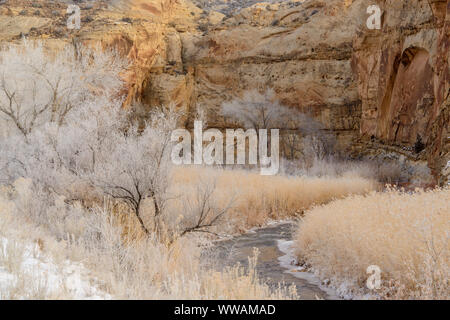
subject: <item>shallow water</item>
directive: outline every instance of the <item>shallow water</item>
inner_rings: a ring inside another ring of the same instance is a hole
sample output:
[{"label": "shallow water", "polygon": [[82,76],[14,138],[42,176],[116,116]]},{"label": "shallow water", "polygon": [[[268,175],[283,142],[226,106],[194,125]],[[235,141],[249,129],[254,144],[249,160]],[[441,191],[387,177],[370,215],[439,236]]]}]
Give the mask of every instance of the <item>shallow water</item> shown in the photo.
[{"label": "shallow water", "polygon": [[[221,267],[230,266],[239,263],[244,266],[248,266],[248,258],[253,256],[254,247],[259,250],[258,262],[256,268],[260,277],[272,285],[276,285],[282,281],[289,286],[293,284],[297,287],[297,292],[301,299],[307,300],[314,299],[337,299],[337,296],[328,290],[320,289],[319,282],[312,274],[304,272],[300,272],[294,264],[285,260],[290,258],[284,253],[280,251],[279,244],[285,243],[292,238],[294,223],[282,223],[253,231],[243,235],[235,237],[231,240],[221,241],[216,244],[215,250],[220,262]],[[282,267],[280,260],[284,262]],[[289,267],[293,267],[288,269],[283,266]]]}]

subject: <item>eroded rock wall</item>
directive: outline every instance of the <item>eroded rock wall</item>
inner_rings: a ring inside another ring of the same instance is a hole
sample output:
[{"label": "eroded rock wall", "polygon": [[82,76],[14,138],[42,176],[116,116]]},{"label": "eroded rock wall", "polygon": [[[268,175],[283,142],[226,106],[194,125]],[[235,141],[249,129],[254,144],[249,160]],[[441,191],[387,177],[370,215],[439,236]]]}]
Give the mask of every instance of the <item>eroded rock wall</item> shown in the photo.
[{"label": "eroded rock wall", "polygon": [[[67,3],[42,0],[5,0],[0,3],[0,41],[18,41],[21,36],[44,39],[51,48],[72,42],[116,47],[133,63],[123,76],[126,82],[127,106],[137,99],[144,113],[153,106],[173,103],[186,114],[186,125],[191,125],[193,117],[200,111],[206,114],[209,126],[222,127],[234,124],[220,115],[220,104],[251,89],[273,88],[282,103],[311,115],[323,123],[325,128],[336,133],[342,149],[353,149],[355,156],[392,154],[430,168],[439,182],[444,183],[449,160],[449,0],[299,0],[261,3],[251,0],[230,1],[174,0],[88,1],[77,3],[81,8],[81,30],[67,30]],[[381,30],[367,30],[367,7],[375,2],[383,11]],[[416,149],[419,136],[424,150]]]},{"label": "eroded rock wall", "polygon": [[366,30],[358,34],[354,41],[353,65],[358,81],[358,91],[362,102],[361,137],[363,141],[372,140],[379,142],[372,146],[381,149],[383,145],[395,147],[411,160],[425,161],[441,184],[449,177],[444,172],[449,160],[449,137],[448,133],[449,115],[449,60],[450,0],[412,0],[406,1],[386,0],[378,2],[383,12],[382,30]]}]

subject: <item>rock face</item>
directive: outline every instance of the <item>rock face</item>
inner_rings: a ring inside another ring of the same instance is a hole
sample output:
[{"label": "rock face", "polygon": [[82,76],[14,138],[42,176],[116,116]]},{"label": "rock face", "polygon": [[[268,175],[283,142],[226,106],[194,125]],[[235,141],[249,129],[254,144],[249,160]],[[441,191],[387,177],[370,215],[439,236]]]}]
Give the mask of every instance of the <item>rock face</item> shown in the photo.
[{"label": "rock face", "polygon": [[[35,16],[29,2],[22,0],[7,0],[0,5],[0,41],[16,41],[22,36],[45,39],[52,48],[66,41],[117,47],[133,64],[123,78],[126,82],[127,106],[134,100],[140,101],[144,112],[153,106],[173,103],[187,114],[186,125],[190,126],[196,113],[206,114],[209,126],[222,127],[234,124],[219,114],[222,103],[251,89],[273,88],[282,103],[311,115],[337,134],[341,147],[354,150],[358,155],[364,154],[380,156],[387,153],[400,154],[409,161],[427,164],[442,184],[449,156],[448,126],[449,120],[449,1],[443,0],[322,0],[268,1],[264,3],[252,0],[146,0],[81,2],[81,30],[67,30],[66,3],[37,0],[32,3],[41,13]],[[381,30],[369,30],[366,25],[368,7],[376,2],[383,11]]]},{"label": "rock face", "polygon": [[352,40],[356,34],[356,23],[351,14],[336,14],[340,11],[353,11],[337,0],[334,5],[326,6],[324,1],[311,1],[286,4],[260,4],[243,9],[237,14],[214,26],[202,35],[183,35],[183,61],[193,71],[195,82],[194,102],[196,108],[207,108],[211,126],[223,126],[227,121],[220,117],[219,108],[223,102],[254,88],[262,90],[269,87],[274,89],[280,101],[284,104],[303,111],[322,121],[327,129],[352,133],[358,131],[361,106],[358,95],[356,82],[351,68]]},{"label": "rock face", "polygon": [[358,34],[354,42],[353,67],[358,79],[358,91],[362,102],[361,135],[362,139],[376,139],[384,145],[397,146],[407,151],[405,155],[417,160],[427,160],[435,176],[441,179],[440,183],[444,183],[449,176],[443,172],[448,164],[450,147],[448,130],[449,118],[449,65],[450,1],[442,0],[411,0],[406,2],[387,0],[379,2],[383,15],[383,24],[381,30],[367,30]]}]

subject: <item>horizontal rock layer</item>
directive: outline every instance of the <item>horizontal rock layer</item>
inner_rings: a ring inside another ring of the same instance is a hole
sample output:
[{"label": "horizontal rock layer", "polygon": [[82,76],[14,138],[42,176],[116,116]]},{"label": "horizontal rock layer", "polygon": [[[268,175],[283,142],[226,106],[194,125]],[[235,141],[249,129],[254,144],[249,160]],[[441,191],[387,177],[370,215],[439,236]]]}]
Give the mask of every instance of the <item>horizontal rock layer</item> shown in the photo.
[{"label": "horizontal rock layer", "polygon": [[[45,39],[49,47],[56,48],[63,43],[76,42],[117,47],[133,64],[124,75],[128,105],[135,100],[139,101],[143,112],[156,105],[173,103],[187,114],[186,124],[191,127],[193,117],[199,113],[206,114],[209,126],[220,127],[237,125],[219,114],[222,103],[251,89],[273,88],[282,103],[306,113],[321,121],[327,129],[336,132],[343,148],[353,149],[359,156],[363,154],[381,156],[395,152],[409,161],[428,164],[438,182],[445,183],[449,158],[449,39],[450,1],[442,0],[331,0],[327,1],[305,0],[258,3],[252,0],[232,1],[145,0],[81,2],[81,30],[67,30],[67,4],[60,2],[7,0],[0,5],[0,41],[17,41],[23,35],[33,38]],[[367,8],[376,2],[382,10],[381,30],[369,30],[366,25]],[[420,139],[426,148],[420,152],[415,147]]]}]

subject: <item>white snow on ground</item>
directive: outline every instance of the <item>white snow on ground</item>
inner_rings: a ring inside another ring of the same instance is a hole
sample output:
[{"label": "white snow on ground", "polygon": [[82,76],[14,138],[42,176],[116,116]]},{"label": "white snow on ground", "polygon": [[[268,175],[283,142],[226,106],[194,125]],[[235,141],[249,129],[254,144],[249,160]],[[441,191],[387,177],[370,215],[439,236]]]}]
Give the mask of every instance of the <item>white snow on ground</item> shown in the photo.
[{"label": "white snow on ground", "polygon": [[[43,286],[45,292],[44,296],[48,296],[52,297],[52,293],[64,291],[68,292],[68,297],[62,298],[83,299],[111,299],[110,295],[100,290],[90,283],[89,271],[81,264],[72,262],[68,260],[64,261],[60,266],[52,262],[52,259],[43,255],[37,244],[18,244],[23,246],[23,252],[20,265],[19,270],[15,269],[11,272],[4,266],[0,257],[0,297],[4,297],[8,298],[8,292],[16,286],[19,280],[18,277],[25,277],[24,290],[32,286]],[[7,254],[8,239],[0,237],[0,254]],[[17,298],[22,299],[27,297],[21,295],[20,290]]]},{"label": "white snow on ground", "polygon": [[297,263],[292,245],[294,241],[278,240],[278,247],[281,252],[286,254],[278,258],[280,265],[288,271],[284,271],[298,278],[303,279],[312,284],[318,286],[322,290],[327,293],[329,299],[341,299],[335,290],[328,286],[324,286],[322,283],[313,273],[306,271],[304,267],[298,266],[295,264]]}]

